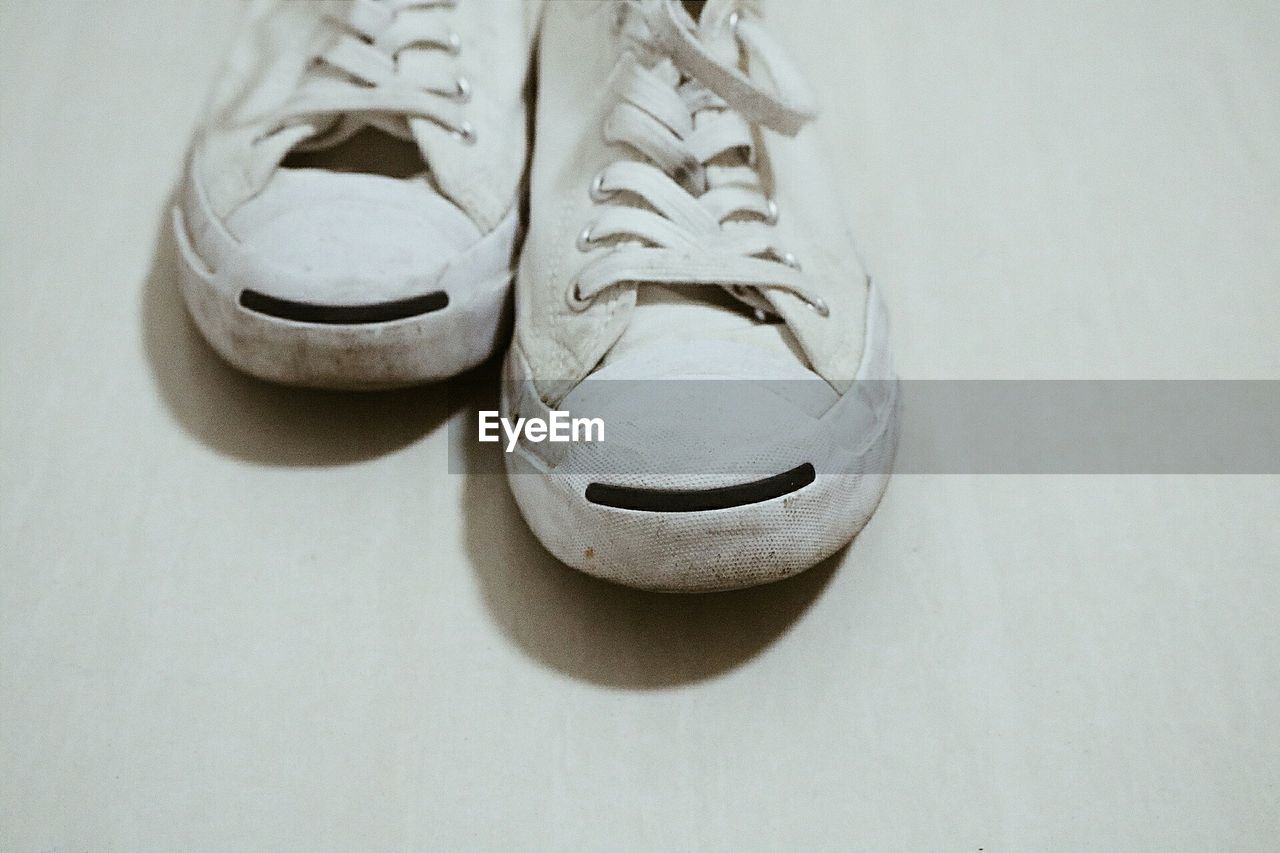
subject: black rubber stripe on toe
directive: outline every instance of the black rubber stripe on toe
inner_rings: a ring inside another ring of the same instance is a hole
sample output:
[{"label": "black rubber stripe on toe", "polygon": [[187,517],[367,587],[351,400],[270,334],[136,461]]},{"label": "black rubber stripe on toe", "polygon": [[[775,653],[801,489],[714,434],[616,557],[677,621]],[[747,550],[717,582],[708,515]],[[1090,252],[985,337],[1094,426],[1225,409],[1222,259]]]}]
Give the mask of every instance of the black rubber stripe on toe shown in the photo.
[{"label": "black rubber stripe on toe", "polygon": [[442,310],[449,304],[448,293],[440,291],[400,300],[364,305],[326,305],[282,299],[248,289],[241,292],[238,303],[243,307],[260,314],[298,322],[334,325],[376,324],[390,322]]},{"label": "black rubber stripe on toe", "polygon": [[693,512],[725,509],[767,501],[796,491],[814,482],[816,474],[813,464],[805,463],[789,471],[750,483],[702,490],[665,490],[615,486],[593,482],[587,487],[585,495],[588,502],[613,508],[649,512]]}]

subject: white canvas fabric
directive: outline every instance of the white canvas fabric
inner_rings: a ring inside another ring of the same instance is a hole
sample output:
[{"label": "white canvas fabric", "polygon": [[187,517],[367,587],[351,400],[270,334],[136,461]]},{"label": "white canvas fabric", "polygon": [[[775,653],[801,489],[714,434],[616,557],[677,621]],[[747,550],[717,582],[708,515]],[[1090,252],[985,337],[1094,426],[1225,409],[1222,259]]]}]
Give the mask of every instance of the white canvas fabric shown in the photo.
[{"label": "white canvas fabric", "polygon": [[[505,341],[511,263],[518,233],[519,190],[526,156],[525,87],[537,5],[515,0],[262,0],[251,5],[195,144],[173,225],[185,262],[183,293],[200,328],[223,357],[257,376],[298,384],[337,387],[377,387],[443,378],[476,365]],[[331,166],[316,156],[360,145],[369,136],[408,150],[417,165],[404,175]],[[401,306],[388,314],[346,310],[320,315],[256,307],[262,302],[344,309]],[[264,298],[246,302],[246,290]]]},{"label": "white canvas fabric", "polygon": [[[709,0],[695,22],[676,0],[549,4],[543,25],[530,228],[519,271],[516,330],[503,382],[508,417],[539,416],[555,407],[615,425],[614,438],[596,446],[523,443],[509,458],[512,489],[533,530],[550,550],[571,566],[628,585],[671,591],[697,591],[747,586],[795,574],[844,546],[868,519],[883,488],[894,441],[896,393],[891,378],[887,316],[858,256],[819,146],[820,111],[765,19],[761,3]],[[605,390],[612,380],[787,381],[805,389],[788,399],[761,397],[761,430],[669,410],[640,412],[636,402]],[[589,483],[682,493],[734,485],[736,463],[745,457],[783,472],[806,463],[819,472],[813,483],[773,499],[713,510],[656,512],[601,506],[585,496]]]}]

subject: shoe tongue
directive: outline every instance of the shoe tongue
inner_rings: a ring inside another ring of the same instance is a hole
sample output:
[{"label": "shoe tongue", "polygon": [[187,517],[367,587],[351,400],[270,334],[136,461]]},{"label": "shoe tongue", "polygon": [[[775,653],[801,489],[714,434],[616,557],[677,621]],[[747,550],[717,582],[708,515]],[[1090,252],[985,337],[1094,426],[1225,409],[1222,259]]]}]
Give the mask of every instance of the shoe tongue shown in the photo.
[{"label": "shoe tongue", "polygon": [[700,342],[717,341],[748,345],[807,365],[807,360],[786,324],[759,322],[746,306],[717,286],[673,286],[646,284],[637,288],[637,299],[624,332],[601,363],[602,367],[643,350],[662,352],[677,348],[696,347]]}]

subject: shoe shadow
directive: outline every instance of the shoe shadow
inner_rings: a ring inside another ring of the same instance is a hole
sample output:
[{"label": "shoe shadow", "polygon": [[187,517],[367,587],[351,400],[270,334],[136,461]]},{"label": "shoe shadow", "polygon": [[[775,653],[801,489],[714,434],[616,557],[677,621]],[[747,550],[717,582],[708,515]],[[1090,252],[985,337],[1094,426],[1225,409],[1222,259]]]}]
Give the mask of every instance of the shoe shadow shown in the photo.
[{"label": "shoe shadow", "polygon": [[[506,638],[539,664],[573,678],[607,687],[643,690],[671,688],[712,679],[745,664],[783,636],[825,589],[842,557],[842,552],[795,578],[747,590],[699,595],[676,595],[644,592],[608,583],[568,568],[545,551],[524,522],[503,475],[500,447],[471,441],[454,452],[466,469],[464,490],[465,546],[487,607]],[[474,423],[475,409],[498,409],[496,382],[477,384],[479,397],[471,404],[470,423]]]},{"label": "shoe shadow", "polygon": [[[786,633],[830,582],[840,554],[791,580],[745,591],[689,596],[647,593],[607,583],[565,567],[547,553],[526,526],[507,485],[499,447],[468,442],[454,456],[465,471],[462,508],[465,519],[465,548],[490,614],[508,640],[539,664],[573,678],[608,687],[647,690],[669,688],[714,678],[746,663]],[[220,454],[265,466],[335,466],[371,459],[415,443],[465,409],[472,424],[478,409],[497,409],[498,361],[492,361],[443,385],[395,391],[348,393],[289,388],[256,380],[231,368],[209,347],[189,319],[179,291],[179,254],[168,224],[168,204],[158,227],[152,267],[140,293],[145,355],[156,387],[169,413],[185,432]],[[449,438],[462,441],[467,429]]]},{"label": "shoe shadow", "polygon": [[277,466],[333,466],[363,461],[406,447],[438,428],[456,410],[450,401],[459,395],[445,394],[443,385],[379,392],[333,392],[280,386],[254,379],[228,366],[203,339],[186,312],[180,292],[180,257],[169,223],[170,203],[166,203],[158,226],[152,266],[140,293],[145,356],[154,382],[172,418],[189,434],[220,454],[262,465]]}]

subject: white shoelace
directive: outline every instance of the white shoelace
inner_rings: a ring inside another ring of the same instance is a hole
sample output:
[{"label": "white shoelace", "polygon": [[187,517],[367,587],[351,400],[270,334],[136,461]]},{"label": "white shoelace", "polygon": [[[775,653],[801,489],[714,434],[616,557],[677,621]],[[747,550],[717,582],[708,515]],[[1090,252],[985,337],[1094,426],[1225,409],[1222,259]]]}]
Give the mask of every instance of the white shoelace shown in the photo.
[{"label": "white shoelace", "polygon": [[[764,189],[755,164],[754,125],[793,135],[814,115],[812,100],[799,74],[758,24],[735,12],[724,31],[705,43],[690,29],[696,25],[673,0],[627,0],[622,32],[633,44],[619,78],[619,102],[607,120],[604,134],[610,142],[628,144],[649,161],[618,160],[597,175],[590,191],[601,213],[579,236],[578,249],[593,254],[569,292],[569,304],[583,311],[599,293],[622,283],[723,287],[756,311],[757,319],[776,312],[772,291],[791,292],[825,317],[830,312],[824,300],[806,286],[798,260],[775,244],[778,208]],[[740,49],[775,87],[768,91],[738,69]],[[647,67],[636,54],[653,58]]]},{"label": "white shoelace", "polygon": [[467,79],[457,73],[454,61],[463,47],[459,35],[449,28],[446,13],[456,7],[459,0],[353,0],[347,17],[329,19],[339,33],[336,41],[320,56],[301,86],[277,118],[276,127],[325,122],[338,115],[342,117],[325,130],[322,139],[310,139],[305,148],[323,147],[340,143],[369,125],[401,138],[412,139],[406,118],[426,119],[449,130],[466,143],[475,142],[475,130],[463,115],[462,106],[469,100],[471,89]]}]

